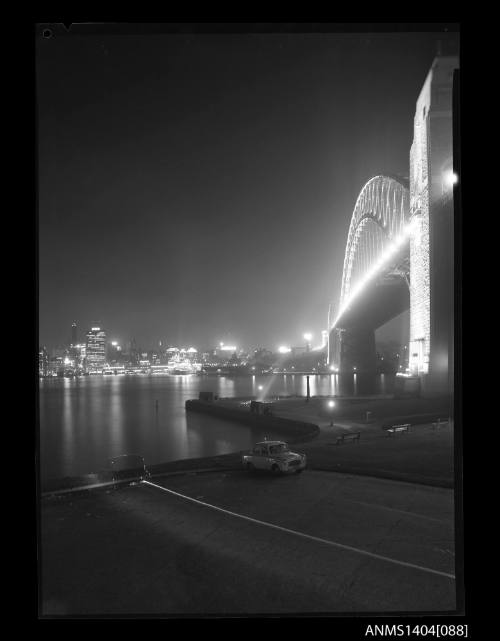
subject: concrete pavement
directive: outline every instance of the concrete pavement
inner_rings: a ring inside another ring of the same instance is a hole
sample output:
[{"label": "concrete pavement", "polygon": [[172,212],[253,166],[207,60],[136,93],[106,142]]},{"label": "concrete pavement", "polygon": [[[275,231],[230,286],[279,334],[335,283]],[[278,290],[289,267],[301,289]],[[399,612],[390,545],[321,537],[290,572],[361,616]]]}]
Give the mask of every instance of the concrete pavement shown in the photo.
[{"label": "concrete pavement", "polygon": [[[455,608],[455,581],[446,575],[454,575],[453,491],[366,477],[308,471],[301,475],[286,477],[225,472],[164,478],[161,484],[175,491],[216,506],[260,520],[260,525],[185,500],[152,487],[143,485],[48,498],[42,501],[42,615],[66,614],[229,614],[447,611]],[[265,526],[266,522],[331,542],[325,543]],[[387,559],[367,556],[364,551]]]}]

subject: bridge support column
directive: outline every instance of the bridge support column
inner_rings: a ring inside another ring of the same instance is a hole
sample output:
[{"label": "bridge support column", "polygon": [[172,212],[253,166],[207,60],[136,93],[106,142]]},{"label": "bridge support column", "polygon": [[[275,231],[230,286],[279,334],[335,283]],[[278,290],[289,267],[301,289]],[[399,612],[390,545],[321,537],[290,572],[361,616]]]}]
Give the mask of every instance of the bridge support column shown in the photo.
[{"label": "bridge support column", "polygon": [[341,373],[353,372],[368,373],[376,373],[376,360],[375,331],[372,329],[351,329],[342,330],[340,336],[340,358],[339,369]]},{"label": "bridge support column", "polygon": [[459,103],[452,105],[453,73],[458,67],[458,59],[453,57],[441,57],[434,62],[417,101],[414,125],[414,137],[410,153],[410,210],[412,220],[415,224],[410,245],[410,370],[412,374],[421,378],[423,396],[429,396],[453,393],[454,363],[454,253],[453,248],[454,230],[453,186],[455,179],[453,172],[453,109],[457,109]]}]

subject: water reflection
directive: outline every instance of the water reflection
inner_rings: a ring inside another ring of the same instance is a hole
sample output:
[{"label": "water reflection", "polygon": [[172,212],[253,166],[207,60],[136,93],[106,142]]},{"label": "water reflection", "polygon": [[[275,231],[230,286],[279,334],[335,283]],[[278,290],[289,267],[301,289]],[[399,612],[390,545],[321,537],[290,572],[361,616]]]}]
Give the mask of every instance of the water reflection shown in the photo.
[{"label": "water reflection", "polygon": [[62,459],[60,464],[64,475],[68,475],[75,457],[75,419],[73,407],[74,403],[72,402],[69,379],[64,379],[63,410],[62,450]]},{"label": "water reflection", "polygon": [[217,455],[250,449],[254,443],[269,438],[282,439],[286,440],[286,434],[274,431],[246,426],[236,422],[223,420],[212,417],[189,413],[186,417],[187,428],[189,436],[189,442],[196,443],[200,457]]},{"label": "water reflection", "polygon": [[338,394],[338,389],[337,376],[336,374],[333,374],[329,375],[329,396],[333,396]]},{"label": "water reflection", "polygon": [[111,442],[108,447],[113,452],[112,456],[117,456],[124,453],[124,441],[123,426],[124,422],[123,417],[123,400],[120,393],[119,383],[119,379],[114,379],[112,383],[110,409],[110,430],[109,434]]},{"label": "water reflection", "polygon": [[225,377],[220,377],[220,381],[222,390],[219,395],[225,397],[230,397],[234,396],[235,383],[234,379],[229,378],[224,376]]}]

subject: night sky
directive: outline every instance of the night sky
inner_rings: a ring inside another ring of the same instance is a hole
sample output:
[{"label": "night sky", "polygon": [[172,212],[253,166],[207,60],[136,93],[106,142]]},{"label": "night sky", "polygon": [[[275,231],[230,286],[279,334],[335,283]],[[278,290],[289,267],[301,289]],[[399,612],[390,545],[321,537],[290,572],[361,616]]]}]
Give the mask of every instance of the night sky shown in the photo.
[{"label": "night sky", "polygon": [[329,301],[338,304],[347,231],[357,195],[369,177],[386,172],[407,175],[416,100],[436,52],[438,39],[446,44],[449,37],[442,33],[210,34],[52,36],[37,39],[37,81],[39,168],[39,344],[53,346],[69,341],[73,319],[78,323],[81,339],[89,326],[99,321],[112,338],[125,343],[133,337],[145,349],[161,340],[179,346],[211,347],[222,341],[243,346],[301,344],[303,331],[312,331],[317,339],[325,326]]}]

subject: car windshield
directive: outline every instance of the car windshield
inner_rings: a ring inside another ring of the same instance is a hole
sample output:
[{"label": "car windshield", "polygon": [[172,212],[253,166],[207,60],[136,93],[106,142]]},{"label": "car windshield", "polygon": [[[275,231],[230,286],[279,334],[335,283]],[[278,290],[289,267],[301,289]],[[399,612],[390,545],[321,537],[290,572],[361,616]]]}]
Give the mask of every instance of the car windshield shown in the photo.
[{"label": "car windshield", "polygon": [[289,450],[287,445],[285,444],[278,444],[269,447],[269,452],[274,455],[288,452]]}]

